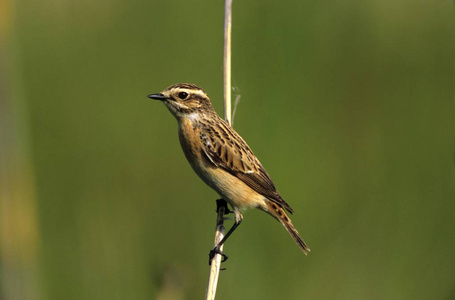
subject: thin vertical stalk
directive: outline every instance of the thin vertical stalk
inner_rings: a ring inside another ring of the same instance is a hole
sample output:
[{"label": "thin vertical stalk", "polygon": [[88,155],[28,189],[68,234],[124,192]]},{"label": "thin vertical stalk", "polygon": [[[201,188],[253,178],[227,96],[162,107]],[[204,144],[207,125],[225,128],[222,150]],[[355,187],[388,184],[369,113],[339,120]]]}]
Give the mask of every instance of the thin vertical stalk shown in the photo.
[{"label": "thin vertical stalk", "polygon": [[[232,0],[225,0],[224,37],[224,58],[223,62],[224,68],[224,117],[225,121],[231,124],[231,38],[232,16]],[[221,263],[222,257],[220,254],[216,254],[211,261],[209,279],[206,294],[206,300],[213,300],[215,299]],[[225,207],[223,206],[217,205],[217,222],[214,245],[216,246],[224,237],[224,221]],[[221,252],[223,249],[223,244],[220,248]]]},{"label": "thin vertical stalk", "polygon": [[232,0],[225,0],[225,11],[224,34],[224,117],[225,121],[231,124],[231,39],[232,17]]}]

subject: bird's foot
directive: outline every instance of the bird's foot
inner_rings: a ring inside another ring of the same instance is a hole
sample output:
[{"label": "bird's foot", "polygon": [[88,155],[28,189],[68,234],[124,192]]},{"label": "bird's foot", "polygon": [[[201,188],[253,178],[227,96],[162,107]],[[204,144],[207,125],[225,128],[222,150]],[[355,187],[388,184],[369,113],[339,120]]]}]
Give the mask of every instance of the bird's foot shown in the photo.
[{"label": "bird's foot", "polygon": [[217,246],[209,252],[209,265],[211,265],[211,263],[216,254],[220,254],[222,257],[221,263],[222,262],[227,261],[228,257],[224,252],[220,250],[219,246]]}]

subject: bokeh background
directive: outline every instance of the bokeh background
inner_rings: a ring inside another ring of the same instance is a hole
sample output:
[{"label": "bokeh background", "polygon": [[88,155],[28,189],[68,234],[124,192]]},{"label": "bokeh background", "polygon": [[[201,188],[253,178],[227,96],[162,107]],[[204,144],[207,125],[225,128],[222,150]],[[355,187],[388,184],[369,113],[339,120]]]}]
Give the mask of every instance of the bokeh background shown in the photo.
[{"label": "bokeh background", "polygon": [[[401,1],[383,0],[361,1],[233,1],[233,72],[234,96],[241,95],[235,119],[235,128],[248,142],[270,173],[283,197],[296,210],[293,221],[313,251],[305,258],[279,223],[260,211],[246,211],[244,222],[224,248],[230,257],[221,276],[216,299],[455,299],[454,45],[454,9],[452,1]],[[203,86],[222,115],[222,92],[223,1],[141,1],[137,0],[43,1],[0,1],[0,189],[1,221],[0,300],[107,299],[203,299],[208,275],[207,255],[213,244],[216,195],[197,178],[184,158],[177,139],[176,122],[162,104],[145,97],[177,82],[191,82]]]}]

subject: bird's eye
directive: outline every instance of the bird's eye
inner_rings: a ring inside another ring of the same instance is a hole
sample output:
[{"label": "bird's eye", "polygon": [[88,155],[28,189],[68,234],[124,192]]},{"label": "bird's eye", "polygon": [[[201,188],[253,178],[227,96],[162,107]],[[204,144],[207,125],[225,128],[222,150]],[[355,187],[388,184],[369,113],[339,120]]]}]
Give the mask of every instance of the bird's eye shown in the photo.
[{"label": "bird's eye", "polygon": [[183,100],[187,98],[188,97],[188,93],[184,92],[180,92],[178,95],[179,98]]}]

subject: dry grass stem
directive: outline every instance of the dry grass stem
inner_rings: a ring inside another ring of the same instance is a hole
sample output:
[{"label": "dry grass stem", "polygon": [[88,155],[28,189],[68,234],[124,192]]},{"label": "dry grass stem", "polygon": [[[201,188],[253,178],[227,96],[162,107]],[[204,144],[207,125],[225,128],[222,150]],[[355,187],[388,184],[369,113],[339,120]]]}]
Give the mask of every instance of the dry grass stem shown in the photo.
[{"label": "dry grass stem", "polygon": [[[224,110],[224,117],[227,123],[231,124],[231,38],[232,16],[232,0],[225,0],[225,12],[224,35]],[[222,256],[217,253],[211,261],[209,277],[205,299],[210,300],[215,300],[217,286],[221,264]],[[224,236],[224,221],[225,207],[218,206],[217,224],[216,229],[214,247],[221,241]],[[223,251],[223,245],[219,250]]]}]

